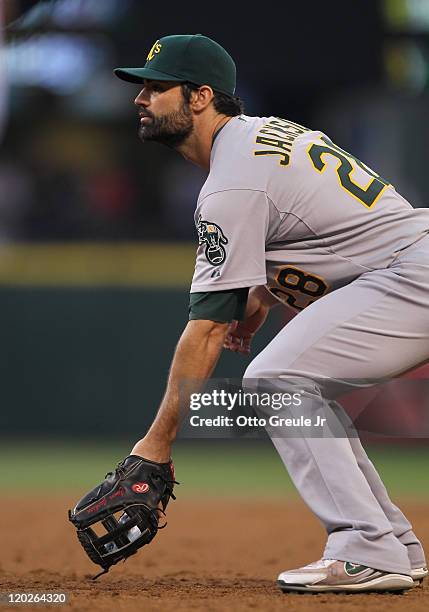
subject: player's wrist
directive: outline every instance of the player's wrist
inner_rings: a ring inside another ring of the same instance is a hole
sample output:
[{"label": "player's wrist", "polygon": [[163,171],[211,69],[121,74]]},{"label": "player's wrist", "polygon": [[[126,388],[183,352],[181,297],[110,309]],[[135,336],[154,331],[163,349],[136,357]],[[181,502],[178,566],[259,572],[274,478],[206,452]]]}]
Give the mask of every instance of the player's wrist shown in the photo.
[{"label": "player's wrist", "polygon": [[132,449],[131,454],[140,456],[151,461],[162,463],[170,462],[171,456],[171,441],[166,438],[162,438],[152,435],[147,434],[144,438],[137,442]]}]

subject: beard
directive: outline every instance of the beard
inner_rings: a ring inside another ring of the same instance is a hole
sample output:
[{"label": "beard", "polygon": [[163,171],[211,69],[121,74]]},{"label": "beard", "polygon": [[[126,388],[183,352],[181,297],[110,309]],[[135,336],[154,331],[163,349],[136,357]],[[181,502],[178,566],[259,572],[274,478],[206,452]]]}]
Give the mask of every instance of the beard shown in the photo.
[{"label": "beard", "polygon": [[144,142],[151,141],[160,143],[172,148],[177,148],[189,137],[193,130],[193,117],[188,105],[184,102],[179,110],[168,114],[156,117],[147,110],[144,111],[146,116],[150,117],[151,122],[145,125],[140,123],[138,132],[139,138]]}]

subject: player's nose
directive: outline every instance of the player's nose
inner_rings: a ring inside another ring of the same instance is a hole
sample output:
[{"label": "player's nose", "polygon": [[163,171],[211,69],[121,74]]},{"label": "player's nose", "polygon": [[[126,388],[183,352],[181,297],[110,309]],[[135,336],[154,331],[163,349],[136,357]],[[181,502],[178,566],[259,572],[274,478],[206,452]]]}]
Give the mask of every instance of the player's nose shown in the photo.
[{"label": "player's nose", "polygon": [[137,106],[145,106],[145,107],[149,105],[150,101],[148,93],[145,87],[143,87],[143,88],[139,93],[135,99],[133,103]]}]

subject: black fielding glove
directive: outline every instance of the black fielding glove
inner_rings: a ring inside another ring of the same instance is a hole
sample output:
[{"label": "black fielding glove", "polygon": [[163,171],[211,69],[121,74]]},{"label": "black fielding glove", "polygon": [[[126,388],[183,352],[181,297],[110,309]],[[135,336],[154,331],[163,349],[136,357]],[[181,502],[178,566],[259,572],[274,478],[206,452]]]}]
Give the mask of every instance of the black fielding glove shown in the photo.
[{"label": "black fielding glove", "polygon": [[[90,559],[104,569],[95,578],[109,571],[110,567],[136,553],[139,548],[151,542],[161,527],[158,525],[160,515],[164,515],[170,498],[176,499],[173,493],[174,484],[178,484],[174,478],[174,467],[172,461],[165,463],[156,463],[134,455],[130,455],[117,465],[115,471],[107,474],[104,481],[84,496],[69,513],[69,519],[77,529],[77,537]],[[98,523],[104,525],[105,533],[99,537],[92,527]]]}]

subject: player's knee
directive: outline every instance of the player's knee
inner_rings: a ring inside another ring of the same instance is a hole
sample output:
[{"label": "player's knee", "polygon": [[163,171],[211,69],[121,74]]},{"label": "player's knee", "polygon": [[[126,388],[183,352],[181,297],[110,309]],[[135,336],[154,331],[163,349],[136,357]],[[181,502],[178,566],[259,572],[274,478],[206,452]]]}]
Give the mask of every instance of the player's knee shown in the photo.
[{"label": "player's knee", "polygon": [[290,367],[285,358],[282,363],[277,363],[270,359],[266,359],[264,355],[260,354],[249,364],[242,378],[246,380],[255,379],[293,379],[307,376],[305,369]]},{"label": "player's knee", "polygon": [[273,364],[269,362],[260,355],[253,360],[248,366],[243,376],[243,388],[247,390],[256,390],[260,391],[265,390],[275,390],[286,385],[289,387],[296,385],[300,375],[295,372],[290,371],[286,368],[280,369]]},{"label": "player's knee", "polygon": [[252,380],[256,380],[262,378],[266,378],[269,374],[269,370],[263,362],[264,360],[257,357],[248,365],[245,371],[243,377],[243,382],[250,386],[252,385]]},{"label": "player's knee", "polygon": [[291,392],[298,390],[313,396],[325,395],[330,396],[327,387],[329,387],[329,379],[323,379],[316,376],[313,377],[304,369],[293,367],[289,367],[283,364],[280,365],[267,362],[263,355],[259,355],[249,364],[244,373],[243,378],[243,388],[249,390],[268,390],[277,391],[281,389],[286,389]]}]

